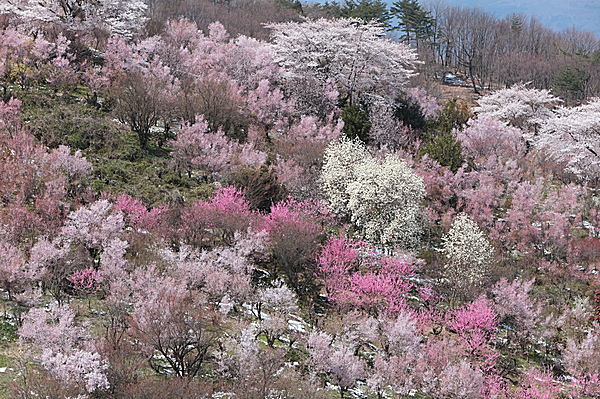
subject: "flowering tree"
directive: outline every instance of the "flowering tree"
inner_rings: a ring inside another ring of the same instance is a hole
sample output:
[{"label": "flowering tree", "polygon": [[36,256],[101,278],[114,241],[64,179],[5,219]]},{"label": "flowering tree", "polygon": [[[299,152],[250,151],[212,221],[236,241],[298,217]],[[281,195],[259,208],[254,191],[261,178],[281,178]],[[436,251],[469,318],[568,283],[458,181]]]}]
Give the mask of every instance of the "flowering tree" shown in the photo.
[{"label": "flowering tree", "polygon": [[332,300],[343,307],[357,307],[376,313],[382,311],[396,313],[405,308],[406,304],[406,296],[413,286],[409,279],[413,272],[410,258],[400,256],[396,257],[385,256],[366,242],[341,238],[332,238],[325,245],[319,259],[319,270],[324,280],[325,286]]},{"label": "flowering tree", "polygon": [[521,83],[505,89],[498,90],[491,94],[484,96],[477,100],[478,105],[473,111],[478,114],[485,114],[523,130],[533,132],[539,125],[552,116],[552,109],[557,105],[561,103],[561,99],[552,95],[549,90],[540,90],[527,87],[527,85]]},{"label": "flowering tree", "polygon": [[341,140],[341,142],[333,143],[327,148],[322,174],[323,190],[333,211],[349,218],[358,228],[366,240],[383,246],[409,248],[414,247],[417,243],[420,230],[419,216],[420,212],[420,204],[424,196],[425,190],[422,179],[414,173],[407,164],[394,155],[390,155],[380,161],[369,155],[365,147],[355,141]]},{"label": "flowering tree", "polygon": [[80,385],[84,387],[83,393],[105,390],[110,387],[105,371],[108,369],[108,365],[97,352],[93,352],[83,349],[82,346],[89,337],[83,328],[75,324],[75,314],[68,305],[52,305],[48,311],[38,308],[31,309],[24,318],[23,324],[19,331],[21,338],[25,341],[30,342],[43,353],[38,359],[45,368],[67,385]]},{"label": "flowering tree", "polygon": [[457,333],[465,346],[472,361],[480,367],[483,371],[488,372],[494,368],[496,359],[498,355],[490,345],[492,339],[497,328],[497,316],[493,310],[491,302],[484,298],[480,298],[475,301],[461,308],[454,311],[448,323],[448,327]]},{"label": "flowering tree", "polygon": [[561,164],[578,177],[588,181],[598,181],[600,173],[600,99],[593,99],[587,103],[573,108],[559,108],[553,116],[549,118],[542,124],[538,135],[534,140],[535,146],[541,149],[550,157]]},{"label": "flowering tree", "polygon": [[266,159],[266,154],[255,149],[251,143],[240,144],[229,138],[221,131],[211,132],[207,123],[202,116],[196,118],[196,122],[191,125],[184,126],[171,143],[173,147],[173,164],[178,171],[184,171],[191,175],[192,169],[201,169],[210,174],[217,176],[234,168],[243,166],[256,167],[263,163]]},{"label": "flowering tree", "polygon": [[312,364],[316,371],[327,375],[332,383],[339,386],[340,396],[343,399],[348,390],[354,386],[358,380],[364,377],[366,368],[363,360],[358,357],[348,348],[342,345],[334,348],[331,344],[331,338],[325,334],[312,333],[308,340],[308,346],[309,352],[312,358]]},{"label": "flowering tree", "polygon": [[382,162],[373,158],[364,160],[354,166],[354,180],[349,182],[346,189],[349,198],[347,210],[351,220],[360,230],[363,237],[370,242],[390,247],[413,248],[417,245],[420,232],[420,208],[424,195],[424,187],[422,179],[413,172],[407,164],[396,156],[390,154]]},{"label": "flowering tree", "polygon": [[499,321],[510,326],[515,329],[520,336],[526,336],[533,328],[539,316],[539,307],[530,297],[529,292],[535,280],[525,281],[516,280],[511,283],[502,278],[492,289],[494,309],[498,316]]},{"label": "flowering tree", "polygon": [[96,24],[106,27],[110,34],[129,38],[135,33],[140,30],[146,20],[147,4],[142,0],[131,1],[103,0],[98,2],[69,0],[65,1],[53,0],[34,1],[30,0],[12,0],[4,3],[0,9],[0,13],[10,13],[15,14],[28,24],[36,23],[40,24],[49,23],[60,24],[71,29],[81,30],[88,29]]},{"label": "flowering tree", "polygon": [[246,231],[255,218],[255,214],[250,210],[250,206],[243,193],[235,188],[231,187],[225,187],[217,190],[213,198],[207,201],[197,201],[181,212],[181,224],[178,232],[187,243],[199,246],[207,245],[204,241],[209,241],[218,237],[226,243],[231,243],[236,231]]},{"label": "flowering tree", "polygon": [[465,215],[459,215],[455,219],[449,231],[443,238],[443,251],[447,259],[444,272],[449,284],[454,288],[454,293],[459,292],[466,293],[470,289],[476,289],[482,285],[488,273],[493,253],[493,248],[485,235],[479,227],[472,219]]},{"label": "flowering tree", "polygon": [[526,143],[523,137],[523,132],[495,119],[488,114],[484,113],[476,119],[468,121],[466,129],[454,131],[461,143],[463,155],[470,158],[476,168],[488,170],[493,173],[499,174],[508,180],[520,171],[519,164],[526,152]]},{"label": "flowering tree", "polygon": [[338,19],[334,20],[318,19],[299,22],[290,22],[267,25],[272,30],[274,58],[291,76],[306,75],[315,78],[322,86],[331,81],[335,82],[343,101],[354,103],[364,95],[369,94],[388,96],[392,97],[398,94],[410,76],[414,74],[412,70],[417,58],[416,53],[407,46],[384,38],[384,28],[374,23],[368,23],[355,19]]}]

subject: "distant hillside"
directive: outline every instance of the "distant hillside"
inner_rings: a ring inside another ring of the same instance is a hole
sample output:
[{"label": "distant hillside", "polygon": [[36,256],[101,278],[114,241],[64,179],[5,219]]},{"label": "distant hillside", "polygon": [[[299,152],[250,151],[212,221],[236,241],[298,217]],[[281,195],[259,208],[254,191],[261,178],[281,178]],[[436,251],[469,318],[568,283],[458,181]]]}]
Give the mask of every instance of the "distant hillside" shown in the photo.
[{"label": "distant hillside", "polygon": [[446,0],[449,4],[467,7],[478,7],[485,11],[500,17],[513,13],[523,13],[536,16],[543,24],[555,30],[559,31],[574,26],[580,29],[591,31],[600,37],[600,1],[596,0],[479,0]]}]

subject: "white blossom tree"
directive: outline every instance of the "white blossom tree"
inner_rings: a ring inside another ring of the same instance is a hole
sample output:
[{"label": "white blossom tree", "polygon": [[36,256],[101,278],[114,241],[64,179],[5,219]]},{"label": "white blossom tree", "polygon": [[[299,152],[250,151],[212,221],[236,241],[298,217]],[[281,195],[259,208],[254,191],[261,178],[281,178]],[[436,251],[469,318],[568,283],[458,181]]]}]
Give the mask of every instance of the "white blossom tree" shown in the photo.
[{"label": "white blossom tree", "polygon": [[333,211],[341,215],[349,218],[364,238],[372,243],[389,247],[411,248],[417,244],[420,230],[420,204],[424,197],[425,191],[423,180],[413,172],[406,163],[393,154],[383,159],[378,159],[370,155],[364,146],[358,142],[345,139],[330,145],[326,152],[322,175],[322,188]]},{"label": "white blossom tree", "polygon": [[566,169],[584,180],[591,181],[600,179],[600,98],[595,98],[585,104],[571,108],[562,107],[556,110],[555,114],[543,123],[538,134],[534,140],[534,145],[544,150],[547,155],[566,166]]},{"label": "white blossom tree", "polygon": [[111,35],[129,38],[137,31],[141,29],[146,20],[147,3],[142,0],[17,0],[5,0],[0,5],[0,14],[14,14],[24,21],[24,25],[30,28],[39,24],[50,23],[63,25],[71,29],[84,30],[104,26]]},{"label": "white blossom tree", "polygon": [[469,216],[463,214],[457,216],[447,234],[442,238],[443,242],[443,252],[447,260],[444,270],[445,278],[455,291],[462,290],[468,291],[481,285],[488,273],[490,265],[492,259],[493,249],[488,239],[480,228]]},{"label": "white blossom tree", "polygon": [[552,109],[563,101],[560,98],[556,97],[548,90],[541,90],[533,88],[529,88],[527,84],[521,83],[507,88],[496,91],[477,100],[478,106],[473,109],[474,113],[487,115],[521,129],[528,131],[535,131],[538,126],[544,121],[553,116]]},{"label": "white blossom tree", "polygon": [[354,167],[357,163],[371,156],[365,146],[358,140],[341,139],[340,141],[330,144],[325,151],[322,172],[322,189],[332,211],[339,214],[346,214],[349,199],[349,195],[346,190],[348,183],[354,179]]},{"label": "white blossom tree", "polygon": [[289,76],[302,76],[314,78],[323,85],[334,81],[343,100],[347,100],[351,103],[356,101],[364,94],[373,94],[387,96],[396,96],[410,77],[414,75],[413,68],[417,61],[417,55],[409,46],[386,39],[384,28],[374,23],[369,23],[356,19],[318,19],[301,22],[287,22],[267,25],[272,31],[274,59],[286,70]]}]

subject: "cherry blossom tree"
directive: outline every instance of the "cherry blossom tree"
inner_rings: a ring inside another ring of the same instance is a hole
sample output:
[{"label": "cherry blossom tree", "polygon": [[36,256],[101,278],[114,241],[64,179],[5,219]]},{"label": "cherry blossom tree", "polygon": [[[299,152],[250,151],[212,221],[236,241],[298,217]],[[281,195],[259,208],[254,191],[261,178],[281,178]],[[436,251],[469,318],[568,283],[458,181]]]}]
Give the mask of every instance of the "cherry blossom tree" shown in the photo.
[{"label": "cherry blossom tree", "polygon": [[257,167],[266,161],[266,154],[255,149],[252,143],[240,144],[229,138],[221,131],[211,132],[207,123],[201,115],[196,118],[196,122],[181,129],[172,143],[173,149],[173,164],[177,170],[191,174],[194,169],[200,169],[217,176],[222,175],[236,167]]},{"label": "cherry blossom tree", "polygon": [[413,70],[417,57],[414,51],[402,43],[396,43],[384,37],[384,29],[376,24],[353,19],[338,19],[332,20],[319,19],[300,22],[290,22],[266,25],[272,30],[274,60],[282,66],[290,76],[306,75],[312,77],[322,85],[326,85],[330,81],[335,82],[342,101],[356,102],[364,95],[376,95],[393,97],[397,95],[410,77],[414,74]]},{"label": "cherry blossom tree", "polygon": [[507,123],[515,127],[520,128],[528,132],[535,132],[540,124],[552,116],[552,109],[563,101],[560,98],[556,97],[548,90],[541,90],[529,87],[525,84],[520,83],[508,88],[496,91],[477,100],[478,105],[474,110],[475,113],[488,115],[493,118]]},{"label": "cherry blossom tree", "polygon": [[542,150],[550,157],[566,167],[566,169],[581,179],[592,182],[597,181],[600,175],[600,99],[592,99],[588,103],[572,108],[566,108],[562,107],[556,110],[555,114],[545,120],[540,129],[539,134],[534,140],[534,145]]},{"label": "cherry blossom tree", "polygon": [[67,28],[78,30],[91,29],[96,23],[106,27],[110,34],[123,37],[130,38],[141,29],[146,20],[147,3],[140,0],[131,1],[103,0],[98,2],[70,0],[65,1],[53,0],[34,1],[30,0],[11,0],[4,3],[0,9],[0,13],[8,13],[15,14],[27,24],[31,29],[35,28],[35,24],[41,25],[50,23],[62,25]]}]

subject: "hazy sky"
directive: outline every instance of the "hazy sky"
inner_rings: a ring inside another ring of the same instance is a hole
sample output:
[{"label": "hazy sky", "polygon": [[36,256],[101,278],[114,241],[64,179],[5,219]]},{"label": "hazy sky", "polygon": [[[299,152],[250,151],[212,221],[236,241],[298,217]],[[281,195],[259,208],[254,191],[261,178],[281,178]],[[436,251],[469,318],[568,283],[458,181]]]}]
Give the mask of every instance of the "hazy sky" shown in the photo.
[{"label": "hazy sky", "polygon": [[536,16],[545,25],[555,30],[559,31],[574,26],[580,29],[591,31],[600,37],[600,0],[446,0],[447,3],[454,5],[461,5],[467,7],[478,7],[490,13],[501,17],[511,13],[523,13]]}]

